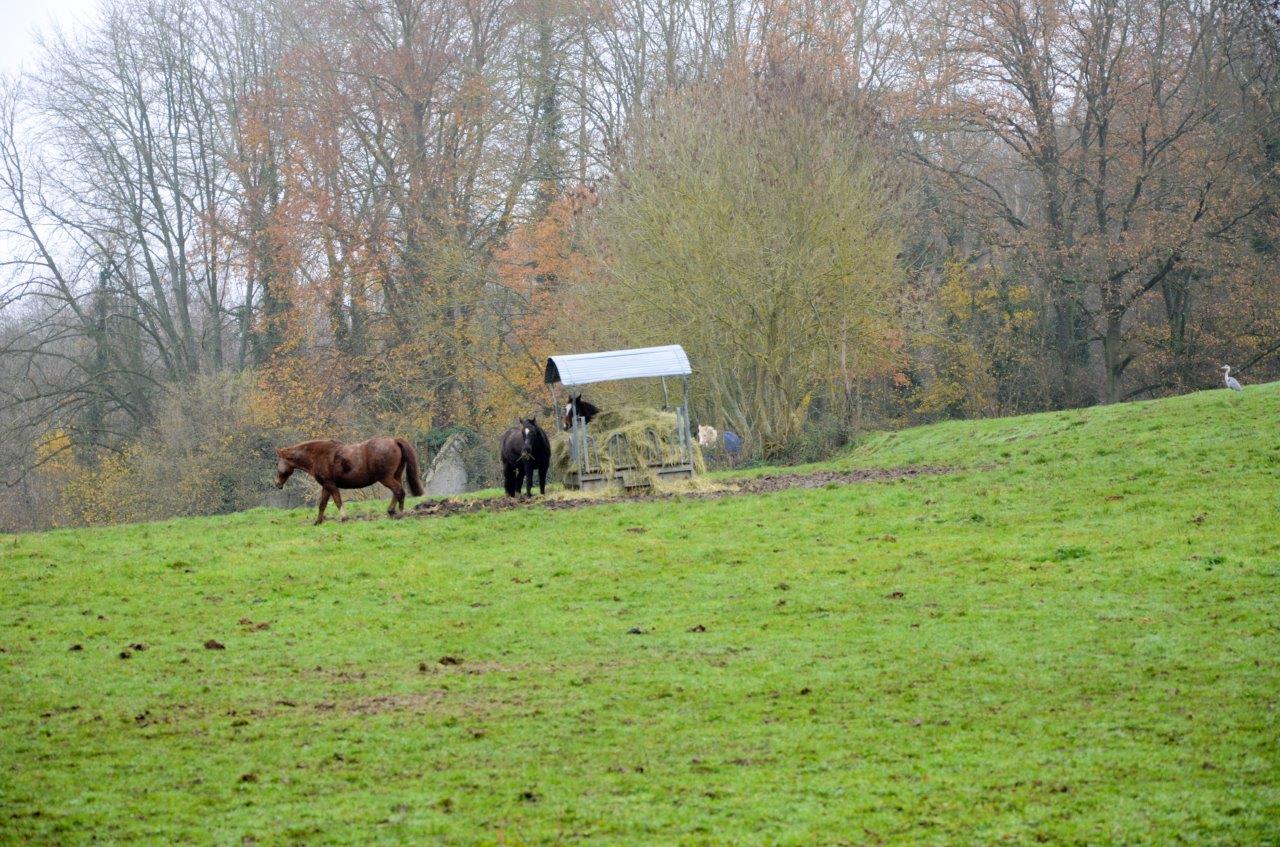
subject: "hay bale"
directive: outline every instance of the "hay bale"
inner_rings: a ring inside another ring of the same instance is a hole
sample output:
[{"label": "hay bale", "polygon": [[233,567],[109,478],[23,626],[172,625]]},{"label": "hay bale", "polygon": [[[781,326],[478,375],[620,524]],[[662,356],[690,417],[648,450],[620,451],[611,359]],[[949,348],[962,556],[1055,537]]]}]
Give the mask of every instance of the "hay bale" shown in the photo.
[{"label": "hay bale", "polygon": [[[676,413],[647,408],[623,407],[601,412],[587,428],[594,443],[591,470],[600,472],[611,478],[620,471],[628,484],[655,484],[657,479],[656,469],[649,467],[655,463],[670,465],[682,464],[684,456],[678,431]],[[569,449],[571,433],[559,432],[552,439],[552,466],[562,479],[569,473],[577,470],[570,457]],[[695,473],[704,473],[705,467],[697,441],[690,439]]]}]

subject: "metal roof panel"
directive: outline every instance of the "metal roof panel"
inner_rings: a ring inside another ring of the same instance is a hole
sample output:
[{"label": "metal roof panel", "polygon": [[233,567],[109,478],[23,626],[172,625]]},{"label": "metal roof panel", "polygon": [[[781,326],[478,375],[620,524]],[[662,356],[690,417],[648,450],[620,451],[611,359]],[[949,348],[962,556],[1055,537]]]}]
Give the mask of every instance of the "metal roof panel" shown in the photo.
[{"label": "metal roof panel", "polygon": [[544,376],[546,383],[560,382],[567,387],[577,386],[605,381],[672,376],[689,376],[692,372],[687,355],[679,344],[658,347],[553,356],[547,359]]}]

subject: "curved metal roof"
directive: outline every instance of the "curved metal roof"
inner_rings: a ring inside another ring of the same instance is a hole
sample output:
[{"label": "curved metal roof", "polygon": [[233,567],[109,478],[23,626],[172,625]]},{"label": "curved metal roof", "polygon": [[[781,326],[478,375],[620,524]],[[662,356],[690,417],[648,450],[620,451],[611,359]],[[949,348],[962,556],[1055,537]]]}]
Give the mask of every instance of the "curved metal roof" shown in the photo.
[{"label": "curved metal roof", "polygon": [[674,376],[689,376],[692,372],[687,355],[680,345],[663,346],[614,351],[552,356],[546,362],[544,380],[547,384],[559,382],[568,387],[613,380]]}]

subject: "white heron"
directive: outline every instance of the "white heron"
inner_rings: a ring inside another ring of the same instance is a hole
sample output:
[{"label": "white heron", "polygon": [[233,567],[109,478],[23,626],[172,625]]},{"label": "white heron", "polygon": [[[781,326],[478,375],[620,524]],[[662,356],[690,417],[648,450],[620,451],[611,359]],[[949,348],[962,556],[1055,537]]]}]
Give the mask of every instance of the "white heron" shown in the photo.
[{"label": "white heron", "polygon": [[1230,376],[1231,365],[1224,365],[1219,368],[1223,372],[1224,382],[1226,387],[1233,391],[1242,392],[1242,386],[1236,379]]}]

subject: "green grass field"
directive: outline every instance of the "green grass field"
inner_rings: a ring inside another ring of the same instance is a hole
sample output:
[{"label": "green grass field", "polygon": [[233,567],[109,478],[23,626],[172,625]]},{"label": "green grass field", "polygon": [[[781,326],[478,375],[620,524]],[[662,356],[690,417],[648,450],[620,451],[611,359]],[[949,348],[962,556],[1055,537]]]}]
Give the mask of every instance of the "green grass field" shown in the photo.
[{"label": "green grass field", "polygon": [[1001,420],[950,423],[872,437],[832,467],[948,465],[950,475],[752,496],[311,526],[311,511],[273,512],[0,538],[0,843],[285,844],[1280,844],[1280,383],[1159,401]]}]

